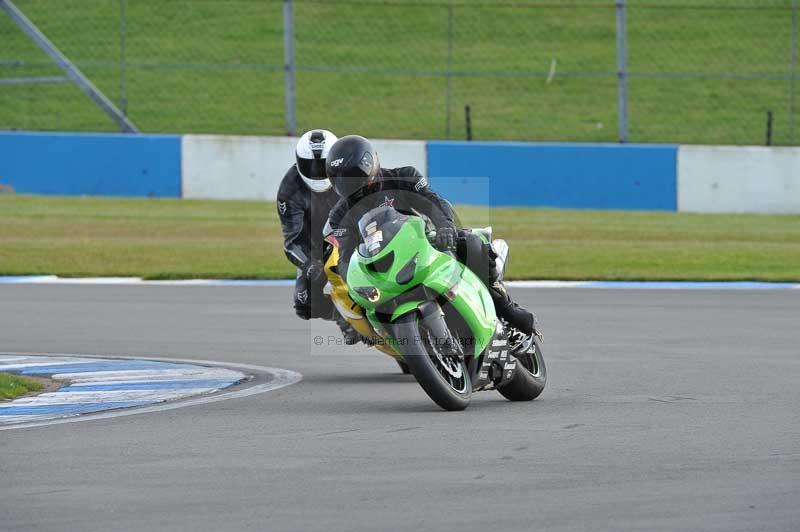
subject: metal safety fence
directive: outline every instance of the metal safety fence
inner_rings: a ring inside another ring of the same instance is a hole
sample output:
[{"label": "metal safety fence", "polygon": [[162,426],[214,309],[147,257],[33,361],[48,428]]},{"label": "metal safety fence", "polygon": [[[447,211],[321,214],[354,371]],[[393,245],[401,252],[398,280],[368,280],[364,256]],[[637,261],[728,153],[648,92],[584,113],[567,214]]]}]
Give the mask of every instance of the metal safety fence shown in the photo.
[{"label": "metal safety fence", "polygon": [[[383,0],[0,0],[7,13],[12,5],[74,68],[58,63],[19,21],[0,12],[0,129],[106,131],[126,128],[108,117],[116,111],[139,130],[148,132],[286,135],[317,127],[381,138],[437,139],[598,141],[800,145],[798,49],[799,0],[589,0],[583,1]],[[82,75],[111,106],[103,106],[75,73]]]}]

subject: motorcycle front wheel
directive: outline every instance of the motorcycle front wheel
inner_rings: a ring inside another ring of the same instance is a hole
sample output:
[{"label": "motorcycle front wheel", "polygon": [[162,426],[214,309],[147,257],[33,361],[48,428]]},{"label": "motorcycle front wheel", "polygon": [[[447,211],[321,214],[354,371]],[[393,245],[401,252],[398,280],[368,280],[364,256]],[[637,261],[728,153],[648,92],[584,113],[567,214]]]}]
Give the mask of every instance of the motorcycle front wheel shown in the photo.
[{"label": "motorcycle front wheel", "polygon": [[394,324],[395,338],[402,353],[404,361],[419,384],[433,401],[445,410],[452,411],[464,410],[471,402],[472,384],[463,357],[450,354],[443,348],[444,343],[439,339],[419,320],[417,315],[412,313],[399,318]]}]

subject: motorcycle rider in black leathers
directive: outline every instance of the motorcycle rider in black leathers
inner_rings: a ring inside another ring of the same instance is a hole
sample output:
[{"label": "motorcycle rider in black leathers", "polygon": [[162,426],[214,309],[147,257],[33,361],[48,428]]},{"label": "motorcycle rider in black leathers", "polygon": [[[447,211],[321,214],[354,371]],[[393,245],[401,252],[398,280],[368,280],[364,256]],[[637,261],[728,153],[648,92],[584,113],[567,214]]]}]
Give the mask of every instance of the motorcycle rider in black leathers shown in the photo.
[{"label": "motorcycle rider in black leathers", "polygon": [[326,176],[326,158],[331,147],[338,139],[334,134],[326,130],[313,130],[305,133],[299,140],[295,148],[296,162],[286,173],[281,182],[277,196],[277,207],[282,227],[285,255],[298,268],[294,293],[294,307],[297,315],[304,320],[319,318],[336,321],[343,333],[347,343],[354,343],[358,337],[350,325],[339,315],[329,297],[323,291],[327,278],[323,268],[324,242],[322,234],[331,208],[338,202],[339,196],[332,188]]},{"label": "motorcycle rider in black leathers", "polygon": [[[344,278],[352,254],[360,242],[358,222],[367,211],[380,206],[390,206],[404,214],[425,215],[436,228],[435,246],[441,251],[457,252],[458,258],[483,279],[489,289],[498,315],[523,334],[530,335],[534,333],[534,316],[517,305],[507,293],[497,270],[494,252],[490,245],[481,243],[480,238],[467,230],[457,231],[455,213],[450,203],[431,190],[427,180],[413,166],[390,169],[380,167],[378,155],[368,139],[355,135],[340,138],[330,149],[327,159],[327,174],[334,188],[341,198],[331,211],[326,232],[333,235],[339,243],[338,273]],[[484,269],[485,276],[477,273]]]}]

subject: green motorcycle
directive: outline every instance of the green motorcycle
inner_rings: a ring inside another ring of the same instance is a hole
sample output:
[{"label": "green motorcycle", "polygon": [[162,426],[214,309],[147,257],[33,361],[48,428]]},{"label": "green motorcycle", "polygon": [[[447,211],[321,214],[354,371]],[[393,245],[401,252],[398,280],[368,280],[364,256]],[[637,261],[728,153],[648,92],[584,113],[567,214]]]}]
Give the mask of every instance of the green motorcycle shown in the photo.
[{"label": "green motorcycle", "polygon": [[[365,309],[367,318],[379,336],[376,340],[384,342],[401,355],[409,370],[433,401],[446,410],[462,410],[468,406],[473,392],[494,389],[511,401],[528,401],[540,396],[546,384],[546,371],[539,332],[528,338],[498,318],[489,292],[483,281],[452,254],[439,252],[430,243],[435,234],[426,231],[425,221],[419,217],[402,214],[390,207],[378,207],[365,214],[358,223],[362,242],[348,264],[347,284],[351,298]],[[498,251],[499,271],[504,271],[508,248],[503,240],[493,243]],[[472,230],[486,243],[491,239],[491,229]]]}]

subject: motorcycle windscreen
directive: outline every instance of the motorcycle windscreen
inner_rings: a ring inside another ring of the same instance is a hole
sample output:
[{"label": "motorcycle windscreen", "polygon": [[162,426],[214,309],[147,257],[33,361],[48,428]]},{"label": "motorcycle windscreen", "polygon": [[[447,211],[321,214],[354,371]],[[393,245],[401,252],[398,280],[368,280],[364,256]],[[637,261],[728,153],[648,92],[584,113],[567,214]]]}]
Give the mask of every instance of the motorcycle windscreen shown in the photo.
[{"label": "motorcycle windscreen", "polygon": [[359,246],[358,251],[360,255],[366,258],[372,257],[378,254],[387,245],[388,245],[400,230],[408,217],[400,213],[391,207],[385,206],[381,206],[368,211],[359,221],[359,230],[362,242]]}]

